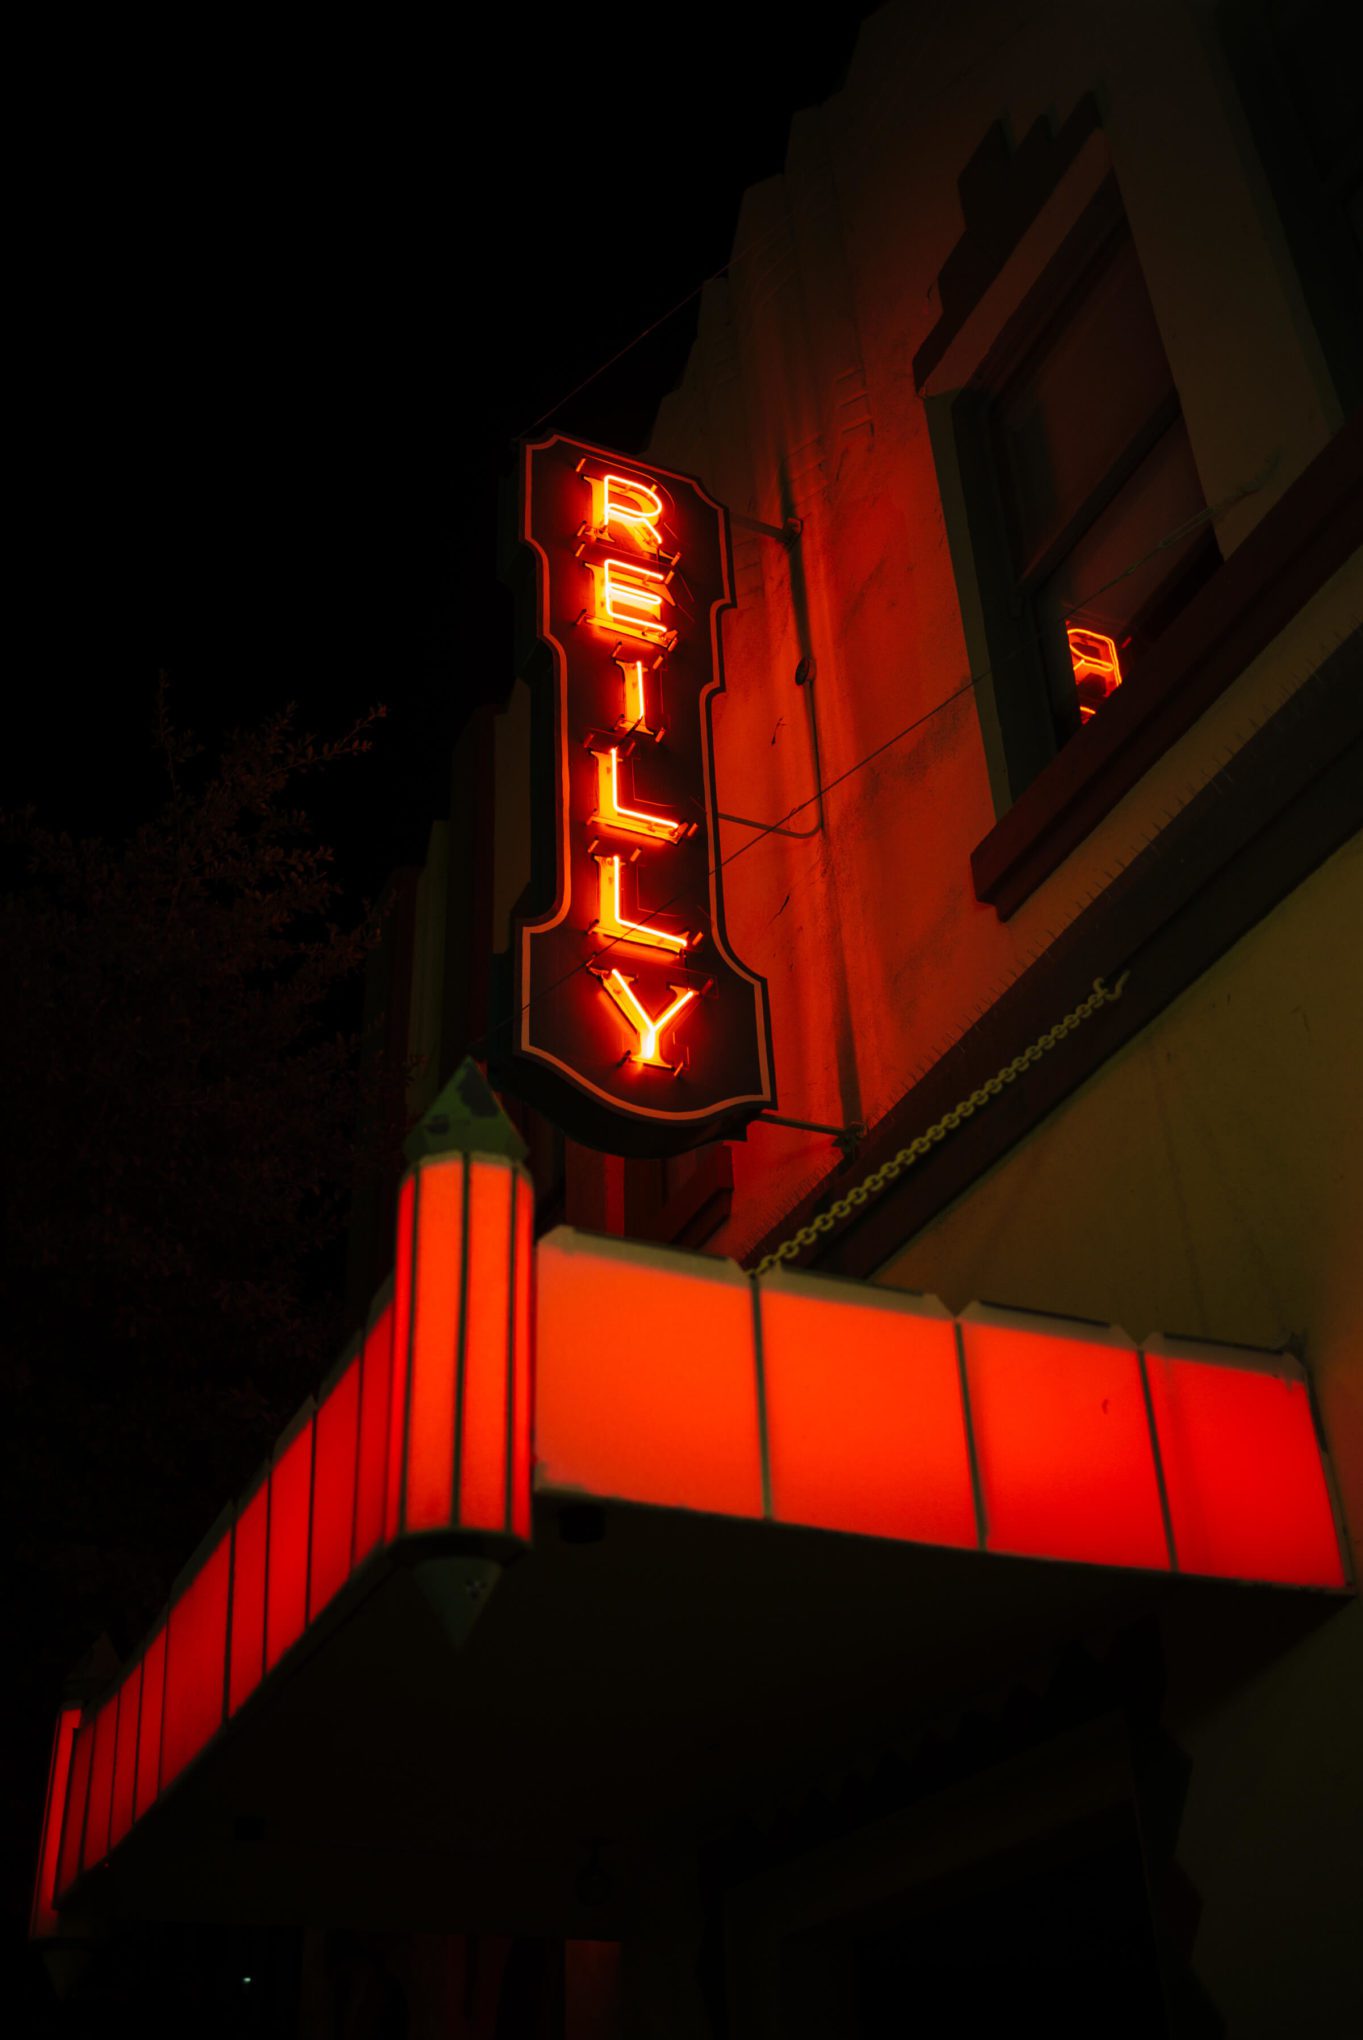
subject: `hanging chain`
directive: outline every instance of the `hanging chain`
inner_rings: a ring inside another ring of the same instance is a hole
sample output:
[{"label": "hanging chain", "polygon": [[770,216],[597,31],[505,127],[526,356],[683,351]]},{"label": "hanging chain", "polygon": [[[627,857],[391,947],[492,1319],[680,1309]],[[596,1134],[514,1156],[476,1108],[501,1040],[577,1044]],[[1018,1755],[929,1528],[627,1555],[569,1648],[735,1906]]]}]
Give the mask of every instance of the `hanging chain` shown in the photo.
[{"label": "hanging chain", "polygon": [[989,1104],[1002,1090],[1104,1006],[1120,999],[1130,973],[1125,971],[1110,989],[1101,976],[1094,980],[1092,994],[907,1145],[764,1257],[752,1273],[762,1277],[780,1264],[791,1262],[891,1183],[965,1121]]}]

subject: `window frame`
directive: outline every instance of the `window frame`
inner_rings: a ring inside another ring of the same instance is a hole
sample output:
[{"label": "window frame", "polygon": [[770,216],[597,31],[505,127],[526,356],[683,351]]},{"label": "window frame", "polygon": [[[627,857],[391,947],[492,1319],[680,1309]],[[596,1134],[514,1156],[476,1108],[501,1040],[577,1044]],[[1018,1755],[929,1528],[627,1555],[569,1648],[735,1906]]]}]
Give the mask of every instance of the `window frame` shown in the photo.
[{"label": "window frame", "polygon": [[918,383],[933,457],[970,673],[984,676],[974,691],[994,812],[1002,816],[1056,754],[1047,736],[1048,712],[1044,696],[1037,698],[1038,665],[1024,670],[1023,684],[1003,689],[994,684],[995,653],[1003,652],[1005,665],[1016,642],[1016,624],[998,598],[1013,579],[997,482],[976,406],[965,394],[1010,345],[1020,354],[1048,310],[1056,309],[1111,225],[1113,164],[1102,127],[1092,126],[1078,145],[1066,151],[1057,177],[1026,227],[977,291],[969,310],[957,314],[942,345],[933,344]]},{"label": "window frame", "polygon": [[1067,149],[1047,192],[1005,253],[978,274],[969,308],[957,303],[920,348],[916,373],[933,460],[970,674],[982,676],[974,692],[988,782],[998,818],[970,854],[974,896],[1005,920],[1019,909],[1350,556],[1363,538],[1358,480],[1363,410],[1354,415],[1270,504],[1163,633],[1145,661],[1140,688],[1121,688],[1078,740],[1057,751],[1016,798],[1009,783],[1004,723],[1010,704],[993,688],[981,588],[991,569],[990,546],[998,543],[998,519],[972,522],[968,448],[959,451],[953,413],[960,394],[1046,273],[1114,168],[1105,133],[1093,126],[1080,144]]},{"label": "window frame", "polygon": [[[975,363],[964,386],[950,394],[947,423],[961,494],[984,657],[972,657],[972,670],[985,672],[1001,749],[990,777],[998,814],[1010,808],[1082,727],[1078,698],[1064,672],[1039,640],[1036,599],[1180,419],[1182,408],[1170,369],[1168,390],[1066,517],[1024,562],[1017,557],[1013,521],[1000,476],[1001,461],[993,423],[997,405],[1014,379],[1042,352],[1098,277],[1119,236],[1131,237],[1115,179],[1110,173],[1100,180],[1000,332]],[[1216,541],[1208,521],[1205,539],[1194,547],[1183,571],[1205,578],[1214,567],[1207,556]],[[1173,566],[1145,606],[1166,603],[1185,575]],[[953,546],[959,576],[963,563]]]}]

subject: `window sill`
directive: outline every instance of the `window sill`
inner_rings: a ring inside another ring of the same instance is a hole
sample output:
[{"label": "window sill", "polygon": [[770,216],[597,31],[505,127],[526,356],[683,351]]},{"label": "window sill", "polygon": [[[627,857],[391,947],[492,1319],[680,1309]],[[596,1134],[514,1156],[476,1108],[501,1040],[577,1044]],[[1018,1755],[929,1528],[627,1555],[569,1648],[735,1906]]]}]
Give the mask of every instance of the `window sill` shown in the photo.
[{"label": "window sill", "polygon": [[1144,662],[1137,681],[1120,690],[1038,775],[970,855],[975,895],[1006,920],[1069,855],[1156,760],[1184,733],[1363,542],[1363,421],[1362,412],[1347,424],[1268,512],[1169,627]]}]

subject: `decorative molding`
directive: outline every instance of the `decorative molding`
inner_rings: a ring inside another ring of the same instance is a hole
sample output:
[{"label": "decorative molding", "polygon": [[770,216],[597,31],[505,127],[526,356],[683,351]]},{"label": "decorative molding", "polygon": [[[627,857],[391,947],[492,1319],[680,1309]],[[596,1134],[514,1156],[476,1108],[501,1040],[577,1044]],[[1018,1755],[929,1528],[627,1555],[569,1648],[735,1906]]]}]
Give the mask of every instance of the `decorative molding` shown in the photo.
[{"label": "decorative molding", "polygon": [[1086,141],[1101,124],[1096,100],[1086,93],[1056,134],[1045,120],[1037,120],[1016,149],[1010,149],[1003,123],[995,122],[962,171],[957,185],[966,230],[946,259],[936,279],[940,316],[913,359],[915,386],[920,390]]}]

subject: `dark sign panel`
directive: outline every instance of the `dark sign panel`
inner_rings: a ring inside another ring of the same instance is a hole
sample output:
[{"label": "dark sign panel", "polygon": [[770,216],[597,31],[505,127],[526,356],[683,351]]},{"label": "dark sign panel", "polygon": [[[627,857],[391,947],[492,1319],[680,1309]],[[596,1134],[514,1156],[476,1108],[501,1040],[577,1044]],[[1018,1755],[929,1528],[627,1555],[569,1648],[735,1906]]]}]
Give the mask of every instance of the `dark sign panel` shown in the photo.
[{"label": "dark sign panel", "polygon": [[709,705],[723,685],[719,623],[732,598],[726,513],[695,480],[554,434],[524,449],[520,534],[536,556],[537,631],[552,660],[553,790],[543,789],[535,826],[552,830],[556,893],[547,910],[518,920],[514,932],[514,1053],[507,1079],[579,1138],[611,1153],[660,1154],[680,1151],[732,1130],[775,1101],[765,981],[740,964],[725,939]]}]

